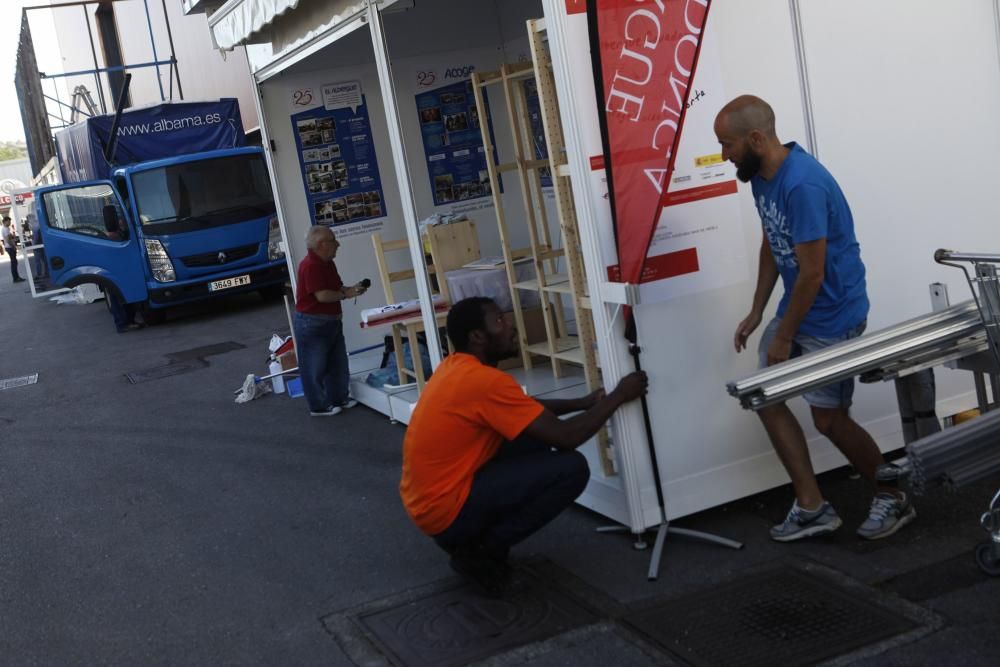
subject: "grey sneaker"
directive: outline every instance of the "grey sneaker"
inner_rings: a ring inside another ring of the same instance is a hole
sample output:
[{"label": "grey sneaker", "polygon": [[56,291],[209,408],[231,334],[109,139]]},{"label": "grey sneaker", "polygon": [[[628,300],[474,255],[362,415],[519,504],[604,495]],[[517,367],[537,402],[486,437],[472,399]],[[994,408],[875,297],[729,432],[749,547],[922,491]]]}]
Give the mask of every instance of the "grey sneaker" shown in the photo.
[{"label": "grey sneaker", "polygon": [[342,412],[342,408],[339,406],[330,406],[324,410],[318,411],[310,411],[310,416],[315,417],[325,417],[334,416]]},{"label": "grey sneaker", "polygon": [[783,523],[773,526],[770,530],[770,535],[773,540],[781,542],[789,542],[804,538],[832,532],[842,526],[842,521],[830,503],[825,501],[820,508],[812,511],[805,510],[798,506],[796,500]]},{"label": "grey sneaker", "polygon": [[872,502],[868,517],[857,530],[857,534],[863,538],[872,540],[887,537],[893,534],[916,518],[916,512],[905,493],[900,497],[888,492],[878,492]]}]

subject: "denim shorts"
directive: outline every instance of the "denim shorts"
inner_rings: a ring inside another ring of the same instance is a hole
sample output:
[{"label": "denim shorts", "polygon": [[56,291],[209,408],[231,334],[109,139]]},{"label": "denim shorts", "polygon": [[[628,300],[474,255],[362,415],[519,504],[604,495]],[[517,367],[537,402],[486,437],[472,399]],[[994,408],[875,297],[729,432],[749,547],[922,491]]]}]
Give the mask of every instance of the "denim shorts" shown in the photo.
[{"label": "denim shorts", "polygon": [[[853,377],[846,380],[817,388],[803,394],[803,397],[810,406],[829,409],[838,408],[847,408],[851,407],[854,388],[854,381]],[[835,337],[819,337],[797,334],[793,338],[790,358],[794,358],[829,347],[835,344],[858,337],[863,333],[866,327],[866,321],[863,321],[846,333]],[[758,358],[759,368],[767,368],[767,350],[776,335],[780,322],[780,318],[775,318],[766,326],[758,347]]]}]

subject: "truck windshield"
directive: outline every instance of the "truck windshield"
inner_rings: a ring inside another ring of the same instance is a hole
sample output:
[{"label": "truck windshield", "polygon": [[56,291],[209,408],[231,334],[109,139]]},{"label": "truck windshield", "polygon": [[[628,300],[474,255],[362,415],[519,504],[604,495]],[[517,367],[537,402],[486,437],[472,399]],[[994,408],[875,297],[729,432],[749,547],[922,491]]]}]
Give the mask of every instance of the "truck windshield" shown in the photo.
[{"label": "truck windshield", "polygon": [[135,173],[133,183],[139,218],[147,234],[158,234],[186,231],[235,223],[274,214],[276,208],[263,156],[259,154],[245,154],[183,163]]}]

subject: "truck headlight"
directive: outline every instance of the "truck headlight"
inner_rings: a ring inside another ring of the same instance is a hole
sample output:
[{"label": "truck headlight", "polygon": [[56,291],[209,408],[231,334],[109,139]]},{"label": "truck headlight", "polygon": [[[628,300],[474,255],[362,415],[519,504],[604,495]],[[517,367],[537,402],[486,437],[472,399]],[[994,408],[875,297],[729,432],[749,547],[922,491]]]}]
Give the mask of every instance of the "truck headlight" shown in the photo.
[{"label": "truck headlight", "polygon": [[273,217],[269,220],[268,237],[268,261],[274,261],[285,257],[284,247],[282,242],[281,233],[277,217]]},{"label": "truck headlight", "polygon": [[172,282],[176,280],[176,275],[174,267],[166,251],[161,242],[157,239],[145,239],[145,246],[149,263],[154,279],[159,282]]}]

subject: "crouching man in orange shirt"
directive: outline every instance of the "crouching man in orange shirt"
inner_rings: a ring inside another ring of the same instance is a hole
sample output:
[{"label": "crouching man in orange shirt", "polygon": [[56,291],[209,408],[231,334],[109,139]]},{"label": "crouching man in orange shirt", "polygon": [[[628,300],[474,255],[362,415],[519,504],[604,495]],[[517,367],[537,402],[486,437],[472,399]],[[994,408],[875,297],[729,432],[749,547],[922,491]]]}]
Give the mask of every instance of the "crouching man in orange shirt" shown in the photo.
[{"label": "crouching man in orange shirt", "polygon": [[[643,372],[629,374],[606,396],[603,389],[577,399],[537,400],[526,395],[514,378],[495,367],[500,360],[517,355],[516,331],[491,299],[475,297],[456,302],[447,317],[447,332],[455,350],[435,371],[418,401],[404,439],[400,494],[407,512],[417,526],[450,555],[451,568],[470,579],[487,595],[501,595],[507,579],[506,561],[510,548],[553,520],[581,494],[589,479],[588,462],[575,449],[594,435],[620,405],[645,394],[648,380]],[[556,415],[581,412],[563,421]]]}]

